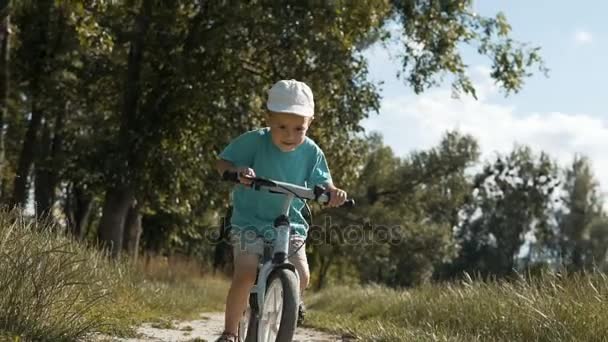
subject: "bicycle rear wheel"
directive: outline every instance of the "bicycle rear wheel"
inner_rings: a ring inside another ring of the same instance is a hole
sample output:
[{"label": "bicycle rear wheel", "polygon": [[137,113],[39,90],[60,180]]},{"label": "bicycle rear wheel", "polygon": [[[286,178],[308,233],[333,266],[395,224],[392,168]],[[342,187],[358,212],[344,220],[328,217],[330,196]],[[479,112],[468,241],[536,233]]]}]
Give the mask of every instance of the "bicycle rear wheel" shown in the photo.
[{"label": "bicycle rear wheel", "polygon": [[259,342],[292,341],[296,328],[299,300],[299,286],[297,277],[294,271],[287,269],[278,269],[273,271],[268,279],[263,309],[258,326],[259,332]]}]

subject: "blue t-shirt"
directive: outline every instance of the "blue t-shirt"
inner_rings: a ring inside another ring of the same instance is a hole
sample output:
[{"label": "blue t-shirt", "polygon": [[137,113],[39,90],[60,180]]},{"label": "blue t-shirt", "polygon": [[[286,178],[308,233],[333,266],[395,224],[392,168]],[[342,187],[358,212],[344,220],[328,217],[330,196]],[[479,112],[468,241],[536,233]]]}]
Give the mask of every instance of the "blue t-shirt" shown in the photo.
[{"label": "blue t-shirt", "polygon": [[[250,167],[255,171],[256,176],[290,183],[311,188],[315,185],[324,185],[331,182],[331,177],[324,154],[315,142],[307,136],[304,142],[291,152],[283,152],[272,142],[270,128],[265,128],[245,133],[234,140],[222,151],[219,157],[234,164],[238,167]],[[232,193],[233,210],[231,219],[232,229],[237,232],[250,230],[269,239],[274,239],[274,220],[283,213],[283,203],[287,196],[280,194],[273,194],[266,191],[256,191],[243,185],[236,185]],[[289,219],[297,235],[306,237],[308,226],[302,215],[301,211],[305,204],[302,200],[295,198],[289,210]]]}]

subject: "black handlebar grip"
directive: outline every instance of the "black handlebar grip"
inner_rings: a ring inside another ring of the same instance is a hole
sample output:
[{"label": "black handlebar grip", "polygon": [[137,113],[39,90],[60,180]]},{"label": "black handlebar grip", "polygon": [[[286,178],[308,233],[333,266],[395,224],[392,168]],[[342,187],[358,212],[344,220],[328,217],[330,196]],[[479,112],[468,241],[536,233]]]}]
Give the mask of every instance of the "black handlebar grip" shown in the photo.
[{"label": "black handlebar grip", "polygon": [[354,208],[355,206],[355,200],[353,199],[349,199],[343,203],[341,207],[350,208]]},{"label": "black handlebar grip", "polygon": [[[353,199],[348,199],[339,207],[350,208],[354,208],[355,206],[355,200]],[[329,191],[325,192],[328,200],[328,203],[331,198],[331,194]],[[316,192],[316,189],[315,190]]]},{"label": "black handlebar grip", "polygon": [[239,180],[238,173],[236,172],[225,170],[222,176],[222,178],[223,180],[233,182],[239,182]]}]

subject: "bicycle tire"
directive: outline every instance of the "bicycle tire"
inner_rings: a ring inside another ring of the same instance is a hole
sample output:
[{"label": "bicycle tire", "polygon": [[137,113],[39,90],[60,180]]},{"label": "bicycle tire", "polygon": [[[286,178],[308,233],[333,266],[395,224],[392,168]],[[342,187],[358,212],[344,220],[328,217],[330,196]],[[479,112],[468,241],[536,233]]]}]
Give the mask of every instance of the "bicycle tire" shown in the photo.
[{"label": "bicycle tire", "polygon": [[238,342],[257,342],[257,331],[258,325],[256,305],[252,305],[252,301],[256,300],[255,296],[251,295],[249,299],[248,305],[244,314],[239,322],[238,332],[237,336],[238,338]]},{"label": "bicycle tire", "polygon": [[[298,313],[298,307],[300,299],[299,292],[299,286],[297,277],[294,271],[282,268],[272,272],[268,279],[266,290],[267,288],[266,297],[267,301],[269,297],[269,292],[274,282],[278,282],[280,284],[282,291],[282,311],[278,330],[275,341],[284,342],[292,341],[296,329]],[[258,329],[262,329],[263,320],[258,321]]]}]

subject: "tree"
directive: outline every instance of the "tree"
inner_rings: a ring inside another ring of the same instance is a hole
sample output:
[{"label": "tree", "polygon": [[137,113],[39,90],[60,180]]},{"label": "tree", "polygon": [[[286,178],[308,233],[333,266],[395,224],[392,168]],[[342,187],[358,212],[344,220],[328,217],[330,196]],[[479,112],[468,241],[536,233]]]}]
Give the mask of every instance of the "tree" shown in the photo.
[{"label": "tree", "polygon": [[[345,187],[353,186],[364,165],[365,142],[359,138],[361,120],[380,107],[376,85],[367,79],[367,64],[361,52],[372,43],[387,38],[387,22],[399,22],[409,43],[403,46],[404,78],[418,93],[438,82],[437,76],[447,73],[457,75],[454,90],[472,92],[458,48],[463,42],[475,45],[494,62],[494,76],[507,92],[518,90],[530,69],[542,65],[535,48],[529,50],[508,38],[509,27],[503,17],[483,18],[470,14],[470,2],[357,1],[280,4],[271,2],[240,3],[187,0],[93,1],[45,1],[23,2],[11,13],[15,31],[11,60],[14,81],[10,96],[17,109],[7,115],[5,177],[12,179],[13,204],[24,204],[32,184],[40,213],[61,202],[73,232],[81,237],[96,235],[113,247],[114,255],[126,246],[132,254],[143,228],[139,222],[149,223],[167,217],[180,217],[174,221],[188,225],[224,207],[227,197],[211,166],[221,148],[239,133],[264,124],[264,90],[280,78],[295,78],[308,82],[315,91],[317,117],[310,134],[324,148],[336,181]],[[421,209],[442,208],[441,197],[433,194],[435,203]],[[432,220],[444,222],[451,208]],[[174,226],[192,236],[186,226]],[[415,160],[408,168],[417,169]],[[102,216],[97,214],[100,201]]]},{"label": "tree", "polygon": [[[0,3],[0,184],[2,184],[4,180],[5,148],[4,137],[5,139],[5,121],[7,117],[8,107],[9,81],[10,35],[11,31],[10,26],[10,12],[11,8],[10,0],[2,0]],[[0,185],[0,199],[2,196],[2,188]]]},{"label": "tree", "polygon": [[530,69],[536,67],[543,72],[547,71],[539,54],[539,48],[515,41],[509,37],[511,29],[504,14],[499,13],[494,17],[481,17],[472,10],[473,0],[428,1],[394,0],[391,3],[393,10],[403,29],[403,72],[406,81],[418,93],[440,81],[437,76],[447,72],[456,76],[452,86],[456,93],[464,91],[475,96],[475,90],[466,72],[467,66],[458,50],[464,44],[474,46],[481,55],[486,55],[492,62],[491,75],[506,93],[519,91],[523,85],[525,78],[530,75]]},{"label": "tree", "polygon": [[[108,176],[124,188],[122,193],[131,194],[146,206],[151,205],[158,211],[177,210],[191,202],[184,190],[191,192],[202,188],[212,193],[215,174],[206,170],[202,173],[211,180],[201,185],[201,176],[191,177],[193,173],[199,171],[201,164],[211,164],[215,151],[206,149],[204,145],[221,146],[226,142],[230,131],[242,133],[244,113],[252,110],[254,118],[246,120],[254,123],[262,117],[261,112],[252,104],[261,102],[261,93],[253,90],[268,86],[270,79],[289,77],[288,73],[302,79],[310,77],[309,83],[332,81],[342,92],[317,96],[317,105],[322,111],[325,106],[361,117],[366,113],[370,102],[374,104],[377,97],[363,80],[351,82],[362,66],[348,63],[333,67],[331,76],[317,72],[324,66],[324,60],[349,59],[350,49],[337,40],[326,39],[313,44],[312,38],[332,34],[334,22],[328,19],[336,14],[328,12],[312,15],[300,24],[311,29],[283,31],[289,26],[284,24],[307,8],[287,8],[271,5],[246,5],[232,6],[232,13],[213,6],[185,7],[184,14],[174,10],[180,7],[174,2],[164,7],[152,2],[146,16],[149,21],[147,34],[135,35],[141,42],[146,58],[139,60],[140,73],[138,79],[142,94],[128,122],[124,116],[120,121],[129,137],[118,141],[127,154],[113,156],[116,163]],[[122,221],[101,218],[100,233],[102,240],[118,242]],[[340,125],[332,116],[325,116],[329,127],[343,127],[333,132],[318,130],[317,135],[348,138],[350,125]],[[124,217],[122,209],[105,207],[103,217]],[[306,46],[300,40],[311,40],[310,47],[301,51],[286,49],[282,45]],[[108,198],[104,202],[118,204],[122,208],[129,202]],[[177,207],[171,200],[180,195],[184,203]],[[293,59],[302,59],[301,70],[294,68]],[[250,74],[251,78],[243,78],[242,73]],[[269,56],[265,51],[277,51]],[[158,201],[165,198],[171,202]],[[175,32],[166,28],[175,27]],[[308,53],[310,60],[303,58]],[[162,182],[168,178],[173,182]],[[258,69],[265,70],[259,75]]]},{"label": "tree", "polygon": [[353,195],[359,201],[355,210],[332,210],[330,224],[314,228],[324,230],[313,234],[327,237],[319,246],[315,246],[312,259],[319,263],[317,279],[323,280],[328,270],[322,266],[336,264],[345,258],[356,269],[361,281],[381,283],[391,286],[412,286],[429,281],[435,273],[440,272],[442,265],[452,260],[456,253],[453,231],[461,208],[470,192],[470,185],[465,175],[465,170],[476,162],[479,154],[476,141],[470,136],[454,132],[447,132],[437,147],[422,151],[415,151],[405,158],[394,157],[390,148],[382,145],[380,136],[372,135],[368,142],[370,151],[365,158],[367,162],[362,171]]},{"label": "tree", "polygon": [[[356,198],[357,204],[356,209],[332,209],[330,213],[313,209],[313,217],[321,216],[311,227],[309,233],[309,258],[311,271],[316,282],[315,287],[319,289],[326,285],[332,269],[344,268],[354,264],[360,274],[359,277],[364,277],[369,272],[360,269],[362,265],[367,265],[371,268],[377,267],[378,263],[367,263],[363,264],[353,255],[361,255],[370,256],[365,260],[377,260],[381,258],[380,254],[387,251],[372,251],[371,248],[379,248],[378,244],[371,243],[363,246],[362,241],[373,242],[374,232],[365,218],[369,218],[371,208],[379,201],[378,192],[384,190],[393,180],[402,161],[394,155],[390,147],[383,145],[382,136],[378,133],[371,133],[364,142],[365,153],[359,157],[366,162],[358,172],[359,176],[349,191],[349,197]],[[387,227],[394,222],[389,220],[389,208],[381,207],[385,210],[377,210],[378,214],[383,218],[381,222]],[[346,238],[352,233],[355,240]],[[382,270],[377,270],[373,275],[381,274]],[[361,249],[367,250],[362,254]],[[382,277],[375,278],[380,281]]]},{"label": "tree", "polygon": [[599,242],[606,239],[603,229],[605,229],[605,219],[602,223],[602,202],[599,189],[599,185],[593,174],[589,158],[582,156],[576,155],[570,167],[565,172],[564,193],[563,199],[564,208],[558,218],[558,225],[560,253],[563,264],[574,271],[592,267],[596,261],[601,264],[604,260],[605,247]]},{"label": "tree", "polygon": [[475,176],[473,197],[463,210],[464,218],[457,230],[457,238],[460,248],[459,256],[451,265],[452,275],[458,275],[465,271],[473,274],[502,277],[510,275],[515,269],[515,263],[521,247],[530,233],[538,240],[545,241],[553,235],[550,219],[551,214],[552,195],[559,182],[556,165],[545,153],[535,156],[530,148],[521,145],[506,156],[499,155],[493,163],[486,163],[482,171]]},{"label": "tree", "polygon": [[[87,79],[80,74],[85,47],[80,44],[78,30],[73,12],[79,7],[63,1],[48,2],[18,2],[14,9],[14,22],[17,29],[14,37],[16,42],[11,62],[16,86],[11,94],[11,103],[15,103],[17,115],[7,122],[8,130],[7,134],[23,136],[12,141],[18,145],[18,156],[8,156],[16,161],[13,165],[8,164],[15,172],[12,203],[18,205],[26,205],[28,190],[33,182],[37,213],[48,212],[56,201],[60,185],[70,167],[65,151],[65,146],[73,143],[65,138],[70,136],[70,130],[82,130],[73,124],[75,113],[82,113],[82,108],[78,106],[83,94],[80,89]],[[83,155],[90,151],[75,151]]]},{"label": "tree", "polygon": [[23,66],[22,76],[27,82],[27,91],[30,116],[22,147],[19,156],[17,170],[13,187],[13,193],[10,205],[25,206],[28,181],[35,156],[35,152],[39,145],[38,134],[44,116],[43,93],[46,75],[49,70],[49,46],[47,46],[49,39],[49,24],[53,2],[49,0],[44,0],[33,3],[23,7],[17,22],[20,29],[20,48],[17,52],[19,64]]},{"label": "tree", "polygon": [[593,267],[605,272],[608,270],[608,218],[605,213],[600,216],[595,218],[590,224],[588,228],[589,232],[589,250],[586,254],[586,263],[588,267]]},{"label": "tree", "polygon": [[[149,20],[153,4],[153,0],[144,0],[135,17],[131,37],[124,83],[124,90],[120,115],[120,128],[118,134],[119,145],[125,148],[119,155],[115,168],[115,179],[111,179],[107,189],[104,202],[103,213],[100,223],[99,236],[100,241],[108,243],[113,256],[117,256],[123,247],[125,223],[139,223],[142,219],[135,218],[128,220],[127,215],[131,209],[130,208],[136,200],[133,187],[130,183],[131,173],[136,171],[135,166],[138,151],[135,145],[137,137],[131,133],[137,131],[138,117],[139,113],[137,109],[142,91],[141,76],[143,65],[144,45],[150,24]],[[139,234],[125,234],[129,236],[139,236]],[[130,215],[139,216],[138,212]]]}]

